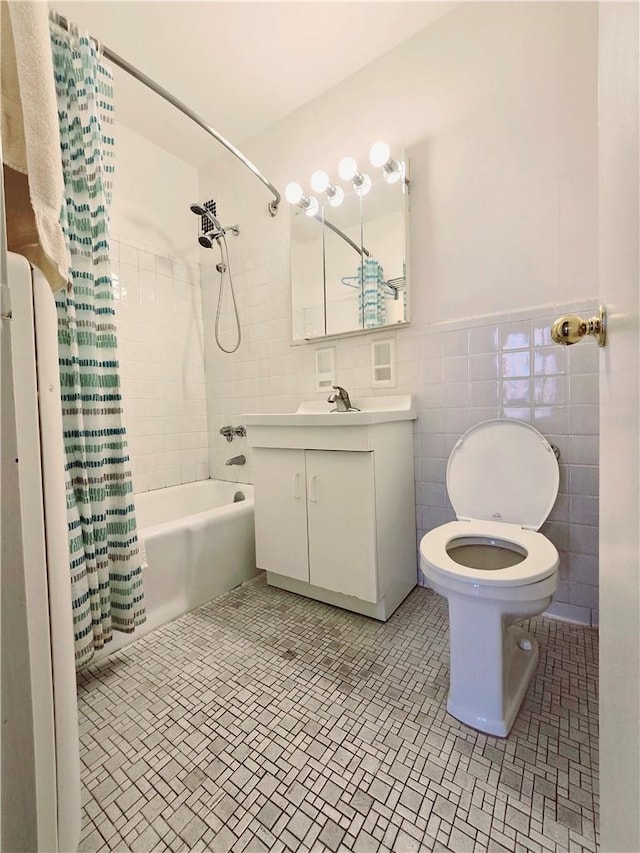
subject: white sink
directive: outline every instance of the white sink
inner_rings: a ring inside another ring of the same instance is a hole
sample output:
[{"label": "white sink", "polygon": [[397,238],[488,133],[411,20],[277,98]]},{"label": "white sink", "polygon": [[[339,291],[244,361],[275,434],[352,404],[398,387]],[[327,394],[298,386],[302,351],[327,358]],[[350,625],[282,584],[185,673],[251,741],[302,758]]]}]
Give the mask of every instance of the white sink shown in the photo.
[{"label": "white sink", "polygon": [[401,396],[371,397],[352,400],[352,405],[361,411],[331,412],[332,405],[324,401],[308,401],[301,403],[295,412],[273,413],[257,413],[240,415],[242,422],[248,427],[344,427],[369,425],[416,419],[415,406],[411,395]]}]

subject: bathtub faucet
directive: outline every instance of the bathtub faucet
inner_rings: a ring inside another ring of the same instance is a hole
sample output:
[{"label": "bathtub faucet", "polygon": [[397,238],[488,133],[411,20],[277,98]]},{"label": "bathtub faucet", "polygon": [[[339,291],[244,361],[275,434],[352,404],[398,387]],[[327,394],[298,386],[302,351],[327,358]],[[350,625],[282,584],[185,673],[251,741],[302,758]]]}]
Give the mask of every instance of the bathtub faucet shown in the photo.
[{"label": "bathtub faucet", "polygon": [[243,425],[235,426],[227,425],[220,428],[219,433],[225,437],[228,442],[231,442],[235,436],[242,437],[246,437],[246,427]]},{"label": "bathtub faucet", "polygon": [[241,455],[236,456],[229,459],[224,464],[228,466],[231,465],[243,465],[247,462],[245,456],[241,454]]}]

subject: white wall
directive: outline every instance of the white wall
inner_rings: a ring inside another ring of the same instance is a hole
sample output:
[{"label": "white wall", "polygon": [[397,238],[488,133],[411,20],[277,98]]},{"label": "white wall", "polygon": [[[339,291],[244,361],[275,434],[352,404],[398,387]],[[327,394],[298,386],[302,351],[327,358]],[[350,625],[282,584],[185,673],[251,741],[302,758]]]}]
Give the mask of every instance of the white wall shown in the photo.
[{"label": "white wall", "polygon": [[[598,291],[597,250],[597,8],[590,4],[473,3],[461,7],[244,146],[245,151],[279,188],[296,179],[306,186],[312,169],[325,166],[335,180],[337,160],[348,152],[364,161],[370,143],[382,137],[398,150],[404,147],[411,161],[411,327],[397,331],[397,390],[416,395],[421,416],[416,425],[416,481],[420,533],[451,512],[444,496],[441,467],[452,437],[486,414],[508,416],[503,371],[483,377],[472,372],[487,353],[474,350],[469,326],[480,322],[500,337],[513,321],[526,323],[530,336],[523,345],[532,364],[537,343],[532,336],[541,316],[550,320],[557,304],[592,302]],[[285,201],[276,220],[265,214],[269,194],[247,170],[226,156],[200,176],[201,195],[216,197],[223,222],[239,222],[242,232],[231,249],[245,340],[235,356],[221,356],[207,337],[207,377],[212,471],[223,478],[231,472],[221,464],[231,447],[221,443],[216,431],[223,423],[239,422],[241,412],[293,409],[301,399],[316,397],[312,346],[290,347],[288,212]],[[573,356],[561,351],[552,406],[534,399],[540,378],[532,369],[518,388],[527,397],[520,414],[564,446],[564,473],[561,497],[549,532],[563,554],[563,586],[556,600],[564,606],[564,615],[588,621],[597,611],[597,357],[587,342]],[[350,338],[336,342],[338,381],[356,395],[371,394],[368,338]],[[574,435],[585,436],[580,456],[569,457]],[[478,404],[475,395],[481,381],[493,402]],[[232,476],[251,480],[250,455],[245,469],[233,469]],[[213,310],[205,288],[205,318]],[[440,444],[438,454],[426,449],[432,439]],[[492,360],[503,366],[499,343]],[[202,274],[212,276],[210,259]]]},{"label": "white wall", "polygon": [[204,352],[197,236],[198,218],[189,212],[189,204],[197,200],[197,174],[194,168],[120,124],[116,130],[116,165],[112,211],[111,250],[123,397],[135,491],[144,491],[209,477],[204,370]]},{"label": "white wall", "polygon": [[111,214],[111,235],[116,239],[145,248],[162,256],[170,256],[185,264],[198,264],[197,219],[189,210],[189,205],[197,200],[198,178],[195,168],[122,124],[116,122],[115,173]]},{"label": "white wall", "polygon": [[605,853],[636,853],[640,848],[640,615],[639,529],[640,517],[639,483],[640,466],[639,351],[640,308],[639,277],[639,123],[638,119],[639,25],[637,4],[610,3],[600,6],[600,195],[601,297],[610,311],[609,342],[601,354],[602,398],[601,421],[601,454],[606,463],[602,468],[601,561],[603,615],[601,631],[600,706],[601,801],[602,821],[601,850]]}]

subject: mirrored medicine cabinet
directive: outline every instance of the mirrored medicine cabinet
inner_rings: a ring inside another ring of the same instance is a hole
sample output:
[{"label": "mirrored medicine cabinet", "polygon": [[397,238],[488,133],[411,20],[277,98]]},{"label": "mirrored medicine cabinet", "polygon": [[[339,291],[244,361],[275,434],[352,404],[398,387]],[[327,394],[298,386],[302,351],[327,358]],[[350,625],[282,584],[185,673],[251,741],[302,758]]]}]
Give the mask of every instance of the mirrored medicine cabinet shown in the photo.
[{"label": "mirrored medicine cabinet", "polygon": [[393,183],[386,182],[381,174],[371,176],[371,189],[365,194],[359,194],[355,189],[345,190],[343,203],[335,207],[327,203],[320,205],[315,215],[308,215],[302,207],[292,206],[290,251],[291,271],[292,335],[294,343],[359,332],[389,328],[408,323],[409,313],[407,264],[408,202],[409,187],[406,163],[403,178]]}]

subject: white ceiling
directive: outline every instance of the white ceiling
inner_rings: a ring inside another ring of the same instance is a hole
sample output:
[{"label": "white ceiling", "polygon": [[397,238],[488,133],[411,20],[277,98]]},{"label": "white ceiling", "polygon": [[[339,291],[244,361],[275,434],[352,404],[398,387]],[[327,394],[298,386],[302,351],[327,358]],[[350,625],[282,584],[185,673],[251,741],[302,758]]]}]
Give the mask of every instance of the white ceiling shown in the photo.
[{"label": "white ceiling", "polygon": [[[452,9],[455,4],[442,2],[225,2],[214,0],[172,2],[103,0],[53,1],[52,6],[168,90],[237,146],[335,85]],[[116,69],[116,116],[124,124],[194,165],[204,165],[219,155],[220,147],[200,128],[124,72]]]}]

